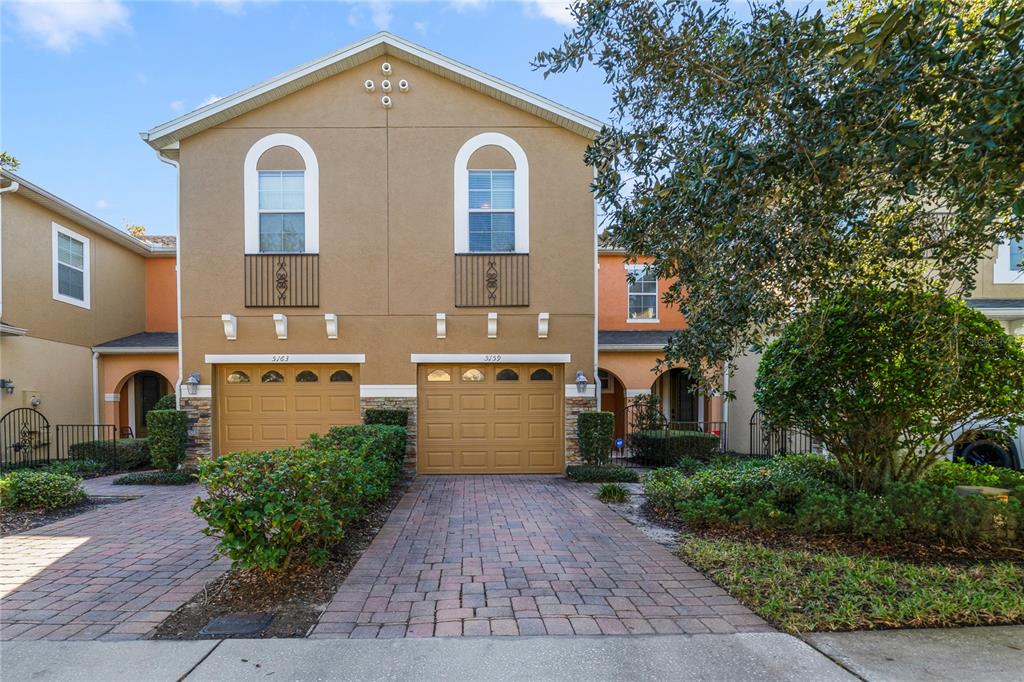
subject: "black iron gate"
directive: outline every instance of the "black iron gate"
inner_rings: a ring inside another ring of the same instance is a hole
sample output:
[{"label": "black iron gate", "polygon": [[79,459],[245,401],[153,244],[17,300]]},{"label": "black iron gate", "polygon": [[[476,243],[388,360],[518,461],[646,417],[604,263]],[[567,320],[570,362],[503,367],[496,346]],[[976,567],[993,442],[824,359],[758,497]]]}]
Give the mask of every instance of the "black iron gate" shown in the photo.
[{"label": "black iron gate", "polygon": [[613,449],[612,464],[630,467],[650,468],[674,465],[681,457],[705,458],[712,453],[726,450],[726,423],[721,421],[671,421],[664,415],[660,397],[656,394],[646,394],[633,397],[626,406],[625,421],[626,434],[620,447]]},{"label": "black iron gate", "polygon": [[754,412],[750,420],[750,455],[758,457],[773,457],[777,455],[792,454],[801,454],[820,450],[819,444],[805,431],[794,428],[772,428],[764,420],[762,413],[758,410]]},{"label": "black iron gate", "polygon": [[16,408],[6,413],[0,420],[0,470],[48,462],[50,458],[50,424],[43,414],[32,408]]}]

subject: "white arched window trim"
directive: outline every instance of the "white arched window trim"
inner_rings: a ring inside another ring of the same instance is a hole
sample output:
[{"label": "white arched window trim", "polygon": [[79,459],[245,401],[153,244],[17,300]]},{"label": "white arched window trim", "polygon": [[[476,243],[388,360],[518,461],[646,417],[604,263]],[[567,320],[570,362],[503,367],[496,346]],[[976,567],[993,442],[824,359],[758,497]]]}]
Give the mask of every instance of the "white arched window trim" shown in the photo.
[{"label": "white arched window trim", "polygon": [[513,158],[515,165],[514,187],[515,195],[515,253],[529,253],[529,167],[525,152],[512,138],[497,132],[480,133],[465,142],[456,155],[454,171],[454,244],[456,253],[469,253],[469,224],[468,163],[474,152],[483,147],[493,145],[505,149]]},{"label": "white arched window trim", "polygon": [[259,139],[249,150],[244,161],[244,208],[245,252],[249,254],[259,254],[259,176],[257,168],[258,162],[263,153],[274,147],[281,146],[290,147],[300,154],[305,166],[304,174],[305,246],[305,253],[319,253],[319,198],[318,193],[319,181],[318,162],[311,146],[303,139],[295,135],[287,133],[274,133]]}]

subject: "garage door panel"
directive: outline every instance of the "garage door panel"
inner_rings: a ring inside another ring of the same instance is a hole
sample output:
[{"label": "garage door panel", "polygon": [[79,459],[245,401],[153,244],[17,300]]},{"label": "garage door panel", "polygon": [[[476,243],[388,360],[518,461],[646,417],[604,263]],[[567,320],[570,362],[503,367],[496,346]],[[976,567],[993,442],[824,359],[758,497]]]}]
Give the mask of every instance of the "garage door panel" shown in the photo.
[{"label": "garage door panel", "polygon": [[[358,367],[353,365],[277,366],[234,365],[217,367],[218,452],[225,453],[241,450],[268,449],[301,445],[311,433],[324,433],[331,425],[360,424]],[[340,370],[352,380],[331,382],[327,379]],[[263,377],[278,377],[282,380],[263,382]],[[297,381],[299,377],[309,379],[314,375],[320,380]],[[249,377],[249,382],[245,383],[242,377]]]},{"label": "garage door panel", "polygon": [[[421,473],[502,473],[559,472],[562,467],[564,454],[562,407],[564,386],[561,367],[516,365],[461,367],[423,365],[418,368],[419,421],[418,466]],[[539,380],[530,379],[532,372],[543,368],[551,379]],[[464,380],[465,373],[477,369],[482,377],[479,381]],[[430,381],[429,376],[446,376],[450,370],[450,380]]]}]

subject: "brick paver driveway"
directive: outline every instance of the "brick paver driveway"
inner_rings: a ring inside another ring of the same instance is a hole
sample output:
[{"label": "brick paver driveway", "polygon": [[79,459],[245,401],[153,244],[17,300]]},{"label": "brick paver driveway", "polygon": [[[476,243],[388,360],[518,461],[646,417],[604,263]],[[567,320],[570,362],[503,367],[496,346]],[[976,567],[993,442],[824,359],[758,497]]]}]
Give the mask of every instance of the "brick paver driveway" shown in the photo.
[{"label": "brick paver driveway", "polygon": [[771,630],[764,622],[707,579],[594,498],[594,488],[551,476],[420,476],[337,593],[311,636],[316,638],[490,635],[573,635],[679,633],[727,633]]},{"label": "brick paver driveway", "polygon": [[191,503],[200,490],[199,486],[111,486],[109,477],[85,482],[90,495],[143,495],[140,499],[108,506],[19,534],[0,539],[0,639],[139,639],[227,568],[228,561],[211,562],[215,541],[200,533],[205,524],[190,512]]}]

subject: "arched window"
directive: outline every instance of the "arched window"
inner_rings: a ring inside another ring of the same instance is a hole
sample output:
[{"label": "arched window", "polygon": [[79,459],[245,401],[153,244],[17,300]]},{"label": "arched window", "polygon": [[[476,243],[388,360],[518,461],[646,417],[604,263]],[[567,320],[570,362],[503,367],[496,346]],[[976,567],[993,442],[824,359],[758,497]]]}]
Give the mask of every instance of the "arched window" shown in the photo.
[{"label": "arched window", "polygon": [[[319,201],[318,194],[319,176],[317,159],[310,145],[296,135],[285,133],[275,133],[261,138],[249,149],[244,162],[244,203],[245,249],[247,254],[279,252],[319,253]],[[263,154],[276,147],[290,148],[299,154],[303,168],[299,169],[294,163],[289,163],[290,168],[261,168],[260,160]]]},{"label": "arched window", "polygon": [[[525,152],[513,139],[501,133],[490,132],[478,134],[463,144],[455,157],[454,178],[454,241],[456,253],[489,252],[506,252],[529,253],[529,168]],[[501,147],[512,157],[515,169],[470,168],[470,159],[477,150],[490,145]]]},{"label": "arched window", "polygon": [[274,370],[271,370],[264,373],[261,378],[261,383],[267,384],[268,383],[284,383],[284,378],[282,374]]},{"label": "arched window", "polygon": [[250,378],[247,373],[240,371],[233,371],[226,377],[226,382],[230,384],[235,384],[250,383]]},{"label": "arched window", "polygon": [[310,370],[304,370],[299,372],[296,376],[296,383],[315,383],[319,381],[318,375],[314,372]]},{"label": "arched window", "polygon": [[518,381],[519,377],[518,373],[514,370],[510,368],[506,368],[499,371],[496,376],[496,381]]},{"label": "arched window", "polygon": [[553,376],[551,372],[546,369],[541,368],[535,370],[531,373],[530,378],[533,381],[549,381],[553,380]]},{"label": "arched window", "polygon": [[481,382],[485,380],[485,375],[478,369],[472,368],[465,371],[462,375],[462,381],[469,382]]},{"label": "arched window", "polygon": [[451,376],[446,370],[436,369],[428,373],[427,378],[427,382],[446,382],[451,381]]},{"label": "arched window", "polygon": [[350,382],[354,379],[348,371],[342,370],[337,370],[331,374],[330,381],[333,382]]}]

